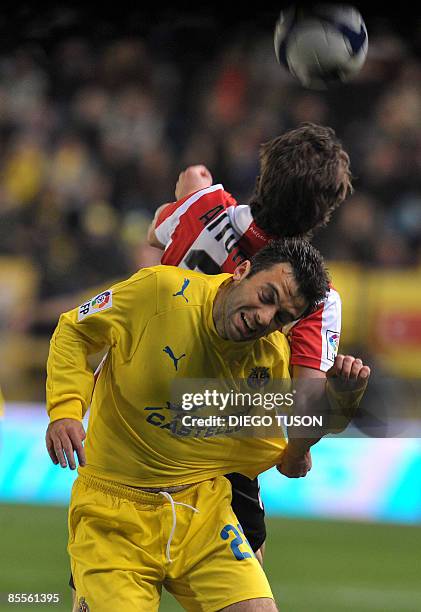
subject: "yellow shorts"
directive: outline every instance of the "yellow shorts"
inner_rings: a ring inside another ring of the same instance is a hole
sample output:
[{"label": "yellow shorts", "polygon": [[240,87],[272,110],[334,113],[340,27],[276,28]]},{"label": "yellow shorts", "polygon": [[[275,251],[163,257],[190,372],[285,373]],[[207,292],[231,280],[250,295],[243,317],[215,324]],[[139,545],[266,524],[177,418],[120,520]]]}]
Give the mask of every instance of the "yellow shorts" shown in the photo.
[{"label": "yellow shorts", "polygon": [[173,594],[186,611],[214,612],[239,601],[256,598],[273,598],[266,576],[243,534],[231,506],[231,486],[227,479],[220,477],[193,485],[168,497],[158,493],[149,493],[96,478],[80,475],[74,483],[69,513],[69,551],[79,610],[94,612],[153,612],[158,610],[162,585]]}]

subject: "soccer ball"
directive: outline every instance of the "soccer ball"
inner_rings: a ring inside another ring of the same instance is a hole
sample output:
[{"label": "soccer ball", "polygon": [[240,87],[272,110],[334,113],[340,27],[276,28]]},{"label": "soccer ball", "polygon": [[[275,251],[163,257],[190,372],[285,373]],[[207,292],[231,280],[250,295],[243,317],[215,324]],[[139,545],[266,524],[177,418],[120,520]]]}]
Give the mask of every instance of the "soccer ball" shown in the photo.
[{"label": "soccer ball", "polygon": [[310,8],[291,7],[281,13],[275,28],[274,39],[275,51],[278,62],[288,70],[303,86],[313,89],[325,89],[336,83],[347,81],[360,70],[366,59],[368,47],[368,38],[365,24],[358,10],[350,5],[317,4]]}]

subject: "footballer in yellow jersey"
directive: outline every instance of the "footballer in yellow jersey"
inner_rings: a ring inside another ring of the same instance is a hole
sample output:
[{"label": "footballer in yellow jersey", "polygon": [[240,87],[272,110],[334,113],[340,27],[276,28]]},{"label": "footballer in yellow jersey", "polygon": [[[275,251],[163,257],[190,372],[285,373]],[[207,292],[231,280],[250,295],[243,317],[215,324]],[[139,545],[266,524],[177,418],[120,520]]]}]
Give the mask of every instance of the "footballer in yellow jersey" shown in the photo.
[{"label": "footballer in yellow jersey", "polygon": [[289,348],[285,336],[276,333],[257,340],[253,339],[235,342],[220,337],[215,327],[212,309],[217,290],[231,277],[225,274],[210,277],[169,266],[142,269],[130,278],[97,297],[94,306],[90,302],[62,316],[52,342],[48,370],[48,402],[50,417],[53,421],[64,417],[80,419],[90,403],[92,391],[92,375],[84,363],[86,353],[73,350],[79,343],[88,352],[111,347],[96,383],[91,406],[90,424],[85,445],[87,464],[81,471],[127,485],[142,487],[190,484],[235,470],[253,476],[278,462],[285,443],[283,439],[275,442],[250,438],[242,440],[221,436],[203,438],[180,436],[171,427],[172,412],[169,408],[171,397],[171,382],[176,378],[198,379],[202,378],[247,379],[255,367],[265,367],[272,378],[288,378]]},{"label": "footballer in yellow jersey", "polygon": [[[79,452],[79,476],[73,488],[69,514],[69,550],[79,609],[107,611],[157,610],[163,584],[187,610],[216,611],[240,602],[258,600],[258,610],[276,610],[267,580],[244,536],[231,507],[231,488],[223,474],[234,470],[252,477],[278,463],[285,445],[285,439],[234,438],[229,435],[208,437],[178,436],[171,428],[168,406],[172,382],[178,378],[245,378],[253,367],[265,367],[271,377],[288,377],[289,348],[282,335],[271,333],[301,316],[326,294],[328,281],[321,257],[308,242],[292,239],[268,245],[251,262],[242,263],[232,275],[208,276],[164,265],[145,269],[61,317],[51,342],[48,364],[47,403],[51,422],[47,432],[47,447],[53,462],[74,467],[73,450]],[[93,393],[94,377],[87,364],[87,354],[110,348]],[[84,458],[81,418],[91,404]]]}]

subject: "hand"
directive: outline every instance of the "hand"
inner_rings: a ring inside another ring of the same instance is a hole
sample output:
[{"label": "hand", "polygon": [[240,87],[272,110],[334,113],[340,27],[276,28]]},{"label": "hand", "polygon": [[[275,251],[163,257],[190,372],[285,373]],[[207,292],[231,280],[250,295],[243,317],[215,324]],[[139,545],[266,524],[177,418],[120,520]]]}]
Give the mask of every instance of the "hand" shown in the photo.
[{"label": "hand", "polygon": [[56,465],[60,463],[61,467],[66,468],[68,464],[73,471],[76,467],[74,452],[76,452],[80,467],[86,464],[85,452],[82,443],[86,436],[84,428],[81,422],[75,419],[67,418],[63,418],[49,424],[46,434],[46,446],[52,462]]},{"label": "hand", "polygon": [[351,355],[337,355],[334,364],[326,373],[326,377],[332,389],[340,391],[361,389],[366,387],[370,377],[371,371],[368,366],[363,364],[362,360]]},{"label": "hand", "polygon": [[371,373],[369,366],[363,364],[362,360],[349,355],[345,356],[340,354],[336,356],[334,364],[326,373],[327,378],[338,378],[344,381],[360,381],[366,383]]},{"label": "hand", "polygon": [[280,463],[276,466],[278,471],[285,476],[289,478],[296,478],[305,477],[312,467],[311,451],[309,450],[298,454],[292,451],[290,446],[287,446],[282,455]]},{"label": "hand", "polygon": [[371,372],[369,367],[363,364],[362,360],[349,355],[346,356],[338,355],[335,360],[334,365],[326,373],[327,378],[326,391],[330,406],[326,423],[326,433],[340,433],[345,430],[348,425],[355,416],[362,398],[365,392]]},{"label": "hand", "polygon": [[198,190],[211,186],[213,181],[212,175],[204,165],[193,165],[195,166],[190,166],[179,175],[175,190],[176,199],[178,200]]}]

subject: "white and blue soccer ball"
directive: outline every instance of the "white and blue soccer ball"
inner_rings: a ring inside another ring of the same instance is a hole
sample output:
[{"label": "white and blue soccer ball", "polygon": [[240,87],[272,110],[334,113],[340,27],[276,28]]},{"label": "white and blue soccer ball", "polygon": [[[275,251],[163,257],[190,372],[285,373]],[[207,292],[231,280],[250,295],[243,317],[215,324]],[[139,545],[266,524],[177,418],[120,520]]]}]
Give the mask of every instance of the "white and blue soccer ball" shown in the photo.
[{"label": "white and blue soccer ball", "polygon": [[294,5],[281,12],[275,28],[274,39],[275,51],[278,62],[288,70],[303,86],[313,89],[325,89],[335,84],[347,81],[359,72],[365,61],[368,49],[368,38],[366,26],[359,11],[354,6],[330,4],[316,4],[310,8],[302,8]]}]

